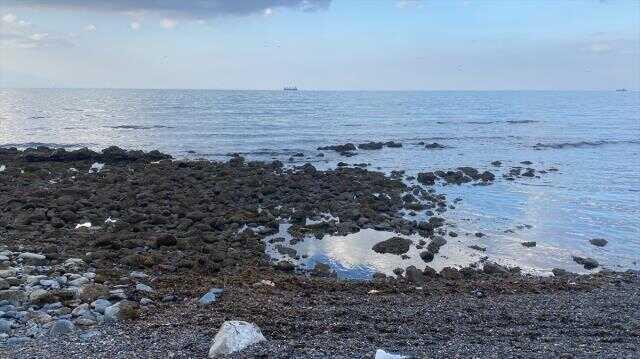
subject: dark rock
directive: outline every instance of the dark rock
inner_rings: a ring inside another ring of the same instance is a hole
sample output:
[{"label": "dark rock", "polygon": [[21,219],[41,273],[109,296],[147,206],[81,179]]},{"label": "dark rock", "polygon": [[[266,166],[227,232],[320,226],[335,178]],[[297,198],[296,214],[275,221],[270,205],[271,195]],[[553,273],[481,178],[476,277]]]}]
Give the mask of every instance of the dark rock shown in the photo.
[{"label": "dark rock", "polygon": [[590,243],[595,246],[602,247],[606,246],[608,243],[609,242],[605,239],[601,238],[595,238],[590,240]]},{"label": "dark rock", "polygon": [[433,143],[427,144],[426,143],[424,147],[427,149],[443,149],[448,147],[435,142]]},{"label": "dark rock", "polygon": [[418,173],[417,179],[419,183],[426,185],[434,185],[437,178],[435,174],[432,172],[425,172],[423,173]]},{"label": "dark rock", "polygon": [[487,274],[493,275],[498,274],[502,275],[509,274],[509,270],[505,267],[493,262],[485,262],[483,268],[483,272]]},{"label": "dark rock", "polygon": [[434,258],[434,253],[433,253],[429,251],[422,251],[420,254],[421,259],[425,262],[427,263],[431,262]]},{"label": "dark rock", "polygon": [[383,241],[379,242],[372,247],[373,250],[378,253],[389,253],[398,255],[403,254],[409,251],[409,248],[412,243],[411,240],[400,237],[393,237]]},{"label": "dark rock", "polygon": [[595,259],[591,258],[587,258],[575,256],[573,256],[573,261],[581,265],[586,269],[589,270],[597,268],[599,264]]},{"label": "dark rock", "polygon": [[521,245],[525,247],[532,248],[530,247],[534,247],[538,244],[534,241],[528,241],[526,242],[522,242]]},{"label": "dark rock", "polygon": [[415,266],[410,266],[406,268],[405,275],[408,281],[416,285],[421,286],[424,284],[425,280],[422,272],[418,270]]},{"label": "dark rock", "polygon": [[461,274],[457,269],[450,267],[444,267],[440,272],[440,276],[445,279],[450,280],[459,280],[463,278]]}]

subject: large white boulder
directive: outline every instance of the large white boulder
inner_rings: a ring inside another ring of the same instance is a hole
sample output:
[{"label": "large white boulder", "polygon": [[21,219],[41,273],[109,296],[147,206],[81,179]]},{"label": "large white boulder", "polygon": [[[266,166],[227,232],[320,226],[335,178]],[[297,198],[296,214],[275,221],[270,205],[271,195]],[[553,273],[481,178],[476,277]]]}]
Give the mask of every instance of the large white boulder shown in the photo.
[{"label": "large white boulder", "polygon": [[235,352],[242,350],[249,346],[266,340],[259,327],[252,323],[241,321],[225,321],[222,325],[214,339],[209,352],[209,358],[217,358]]}]

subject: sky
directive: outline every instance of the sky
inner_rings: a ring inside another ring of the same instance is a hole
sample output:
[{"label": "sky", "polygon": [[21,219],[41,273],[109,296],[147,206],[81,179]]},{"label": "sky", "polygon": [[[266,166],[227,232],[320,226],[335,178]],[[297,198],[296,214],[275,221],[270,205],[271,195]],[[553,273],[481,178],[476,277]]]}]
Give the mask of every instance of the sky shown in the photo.
[{"label": "sky", "polygon": [[640,89],[640,0],[628,0],[308,0],[0,0],[0,87],[170,88],[221,89],[279,89],[287,85],[312,90],[602,90]]}]

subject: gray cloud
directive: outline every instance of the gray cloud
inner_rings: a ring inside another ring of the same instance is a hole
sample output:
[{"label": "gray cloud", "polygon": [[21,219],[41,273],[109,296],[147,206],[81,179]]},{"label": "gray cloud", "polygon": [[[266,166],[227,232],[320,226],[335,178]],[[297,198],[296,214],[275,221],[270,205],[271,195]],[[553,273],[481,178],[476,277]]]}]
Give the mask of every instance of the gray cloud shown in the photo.
[{"label": "gray cloud", "polygon": [[35,8],[100,11],[107,12],[156,13],[164,16],[198,18],[208,18],[223,15],[247,15],[264,11],[273,8],[289,8],[308,12],[313,11],[324,10],[329,7],[331,0],[111,0],[107,1],[101,0],[3,0],[4,5]]}]

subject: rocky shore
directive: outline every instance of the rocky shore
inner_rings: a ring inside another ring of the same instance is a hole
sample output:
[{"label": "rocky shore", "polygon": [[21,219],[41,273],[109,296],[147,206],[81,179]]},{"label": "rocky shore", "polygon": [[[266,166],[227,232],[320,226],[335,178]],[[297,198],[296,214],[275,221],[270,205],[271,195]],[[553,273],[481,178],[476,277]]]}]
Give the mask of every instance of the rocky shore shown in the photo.
[{"label": "rocky shore", "polygon": [[[252,162],[236,155],[226,162],[176,161],[159,152],[126,151],[115,147],[96,152],[85,149],[70,151],[42,147],[28,150],[0,149],[0,352],[9,357],[205,357],[219,328],[227,321],[242,320],[259,326],[265,339],[233,355],[240,357],[373,357],[377,349],[413,357],[485,356],[489,357],[558,356],[630,357],[637,351],[640,332],[640,314],[636,305],[640,284],[637,273],[602,272],[589,275],[577,275],[557,270],[554,277],[532,277],[484,259],[465,268],[446,268],[439,272],[429,268],[398,268],[393,275],[376,273],[371,281],[356,282],[337,279],[329,267],[322,264],[310,269],[297,266],[296,252],[283,244],[277,249],[292,259],[276,262],[265,253],[265,237],[278,233],[281,223],[287,223],[293,241],[301,241],[310,236],[344,235],[371,228],[406,235],[418,234],[424,239],[416,243],[398,236],[373,245],[372,251],[404,255],[411,245],[421,250],[420,257],[427,265],[447,242],[444,236],[455,237],[443,214],[453,205],[433,187],[435,183],[489,185],[496,179],[497,161],[488,169],[465,167],[421,173],[413,180],[398,172],[389,176],[357,167],[344,166],[322,172],[309,164],[289,168],[278,162]],[[402,146],[392,141],[326,147],[343,153]],[[540,176],[555,169],[505,168],[503,179]],[[575,257],[588,270],[599,266],[594,259]]]}]

